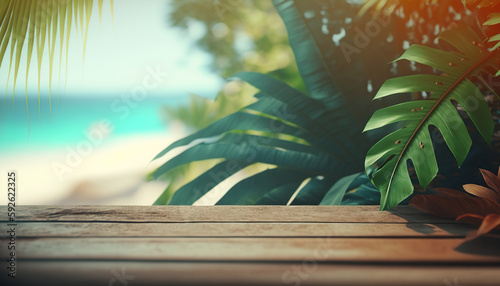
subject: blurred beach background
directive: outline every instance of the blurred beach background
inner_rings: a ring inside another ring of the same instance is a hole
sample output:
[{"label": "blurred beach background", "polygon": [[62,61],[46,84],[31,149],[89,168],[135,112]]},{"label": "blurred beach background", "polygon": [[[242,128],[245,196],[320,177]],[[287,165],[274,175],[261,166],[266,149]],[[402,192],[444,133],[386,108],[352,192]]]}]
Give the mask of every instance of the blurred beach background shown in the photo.
[{"label": "blurred beach background", "polygon": [[[38,95],[38,75],[36,57],[32,58],[29,76],[26,83],[26,66],[21,64],[13,98],[13,77],[8,68],[8,57],[4,58],[0,72],[0,81],[6,84],[6,94],[1,107],[0,144],[0,178],[0,186],[7,186],[7,171],[16,170],[18,175],[17,204],[106,204],[151,205],[169,184],[168,180],[148,181],[146,176],[163,162],[151,162],[155,156],[170,143],[224,115],[251,99],[252,90],[239,84],[227,83],[224,78],[237,71],[276,72],[283,80],[294,79],[295,67],[292,54],[287,44],[286,32],[278,16],[268,16],[272,11],[271,1],[231,1],[221,4],[216,1],[168,1],[156,0],[144,1],[122,0],[114,1],[113,18],[108,0],[104,5],[101,23],[97,11],[93,12],[88,31],[85,55],[83,58],[83,35],[73,27],[67,64],[67,80],[65,54],[61,58],[62,73],[56,59],[50,89],[48,52],[46,48],[41,67],[40,91]],[[210,111],[205,110],[218,95],[231,103],[229,107],[214,106]],[[0,204],[7,204],[7,193],[0,197]],[[59,59],[60,51],[55,50],[55,58]],[[185,119],[191,115],[196,115],[195,120]],[[272,63],[266,57],[274,58]]]}]

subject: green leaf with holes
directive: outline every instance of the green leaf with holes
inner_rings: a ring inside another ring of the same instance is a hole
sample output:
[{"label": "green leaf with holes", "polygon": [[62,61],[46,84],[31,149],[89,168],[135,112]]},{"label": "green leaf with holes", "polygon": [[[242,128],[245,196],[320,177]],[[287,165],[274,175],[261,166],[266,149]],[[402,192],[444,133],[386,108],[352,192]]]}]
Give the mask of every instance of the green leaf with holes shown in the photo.
[{"label": "green leaf with holes", "polygon": [[413,187],[408,170],[408,161],[413,164],[420,185],[425,188],[439,172],[433,145],[433,137],[429,131],[430,126],[437,127],[460,166],[469,152],[472,142],[466,127],[455,105],[458,104],[468,115],[486,141],[490,142],[494,128],[494,122],[488,107],[478,87],[470,79],[474,77],[479,77],[487,73],[486,66],[498,66],[498,54],[496,50],[491,52],[477,43],[482,41],[474,32],[468,29],[458,29],[442,32],[439,37],[455,48],[457,52],[444,51],[418,45],[411,46],[397,61],[408,60],[432,67],[440,71],[442,75],[415,75],[389,79],[380,89],[374,99],[378,99],[396,94],[412,92],[430,92],[429,99],[406,102],[385,108],[375,112],[365,127],[365,131],[376,129],[397,122],[403,123],[403,127],[388,135],[375,144],[368,152],[365,162],[365,168],[377,167],[370,180],[381,191],[381,211],[390,209],[412,194]]}]

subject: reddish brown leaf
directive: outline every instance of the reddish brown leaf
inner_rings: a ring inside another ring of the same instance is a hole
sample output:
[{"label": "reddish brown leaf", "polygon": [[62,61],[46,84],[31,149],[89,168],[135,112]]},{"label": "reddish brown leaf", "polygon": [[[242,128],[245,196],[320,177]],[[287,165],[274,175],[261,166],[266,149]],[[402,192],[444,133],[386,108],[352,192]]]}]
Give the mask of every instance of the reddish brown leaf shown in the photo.
[{"label": "reddish brown leaf", "polygon": [[481,226],[478,230],[470,232],[465,239],[470,240],[482,235],[486,234],[496,228],[500,229],[500,167],[497,176],[489,171],[480,169],[485,181],[492,189],[477,185],[472,184],[464,185],[463,187],[467,193],[464,193],[456,190],[443,188],[441,189],[435,189],[436,194],[432,195],[417,195],[410,201],[410,205],[429,213],[438,216],[450,218],[454,218],[458,221]]},{"label": "reddish brown leaf", "polygon": [[458,222],[479,226],[482,224],[484,217],[484,216],[477,215],[471,214],[465,214],[460,216],[455,220]]},{"label": "reddish brown leaf", "polygon": [[489,214],[498,212],[499,208],[497,204],[479,197],[474,197],[458,191],[450,189],[436,189],[437,195],[417,195],[410,201],[410,205],[429,213],[438,216],[457,219],[456,218],[464,214],[474,214],[484,216]]},{"label": "reddish brown leaf", "polygon": [[478,197],[480,197],[488,200],[496,204],[498,203],[496,202],[500,202],[500,194],[495,193],[494,191],[485,187],[478,185],[472,184],[468,184],[463,186],[464,189],[469,193]]},{"label": "reddish brown leaf", "polygon": [[481,172],[485,181],[489,187],[493,189],[496,193],[496,194],[500,195],[500,180],[498,176],[496,176],[488,170],[480,169]]},{"label": "reddish brown leaf", "polygon": [[446,188],[437,188],[433,190],[436,192],[436,195],[448,197],[453,197],[466,198],[468,199],[472,197],[466,193],[460,192],[454,189]]},{"label": "reddish brown leaf", "polygon": [[[490,214],[485,217],[484,217],[480,226],[478,230],[475,230],[468,233],[466,237],[466,240],[471,240],[483,235],[487,234],[493,230],[493,229],[498,228],[500,229],[500,214]],[[477,216],[469,215],[464,215],[460,217],[456,220],[461,220],[473,217],[474,218],[478,218]]]}]

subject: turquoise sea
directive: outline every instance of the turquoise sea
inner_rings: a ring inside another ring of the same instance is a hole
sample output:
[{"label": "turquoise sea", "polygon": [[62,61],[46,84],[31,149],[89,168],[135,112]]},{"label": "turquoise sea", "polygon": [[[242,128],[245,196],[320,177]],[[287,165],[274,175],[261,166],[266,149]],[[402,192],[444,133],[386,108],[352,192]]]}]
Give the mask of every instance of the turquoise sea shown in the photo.
[{"label": "turquoise sea", "polygon": [[70,95],[60,96],[57,103],[57,96],[53,96],[50,108],[48,96],[43,96],[40,101],[40,111],[37,97],[28,97],[29,117],[26,106],[26,97],[22,94],[18,94],[13,102],[12,96],[8,96],[4,105],[4,100],[1,101],[0,153],[37,148],[57,148],[69,144],[73,144],[85,139],[86,135],[93,126],[97,126],[104,120],[112,124],[112,132],[110,136],[114,138],[130,135],[139,135],[145,133],[168,132],[168,123],[160,111],[162,106],[177,106],[187,104],[189,99],[188,95],[168,96],[148,96],[139,100],[118,96]]}]

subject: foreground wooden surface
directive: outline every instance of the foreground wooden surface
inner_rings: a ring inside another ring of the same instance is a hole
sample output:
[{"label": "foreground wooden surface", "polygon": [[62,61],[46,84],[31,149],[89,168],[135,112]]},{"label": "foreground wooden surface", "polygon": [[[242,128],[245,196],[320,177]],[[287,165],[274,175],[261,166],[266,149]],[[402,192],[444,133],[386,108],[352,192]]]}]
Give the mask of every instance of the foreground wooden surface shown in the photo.
[{"label": "foreground wooden surface", "polygon": [[241,207],[229,206],[207,207],[178,207],[170,206],[136,207],[114,206],[23,206],[16,209],[16,233],[17,279],[8,278],[6,269],[8,254],[6,233],[10,227],[7,223],[7,208],[3,205],[0,209],[1,230],[0,267],[0,285],[235,285],[500,285],[500,238],[494,235],[466,243],[463,238],[471,228],[447,219],[435,218],[409,207],[399,207],[390,212],[379,212],[377,207]]}]

